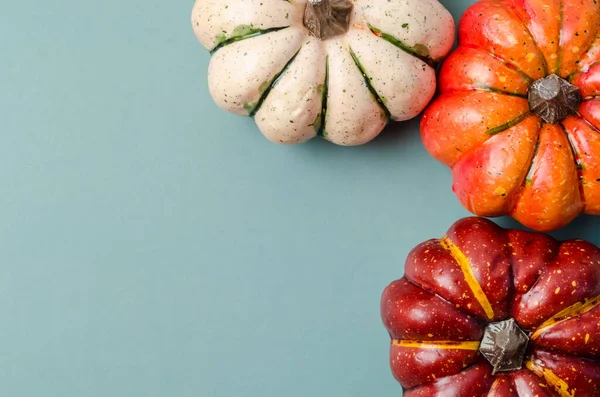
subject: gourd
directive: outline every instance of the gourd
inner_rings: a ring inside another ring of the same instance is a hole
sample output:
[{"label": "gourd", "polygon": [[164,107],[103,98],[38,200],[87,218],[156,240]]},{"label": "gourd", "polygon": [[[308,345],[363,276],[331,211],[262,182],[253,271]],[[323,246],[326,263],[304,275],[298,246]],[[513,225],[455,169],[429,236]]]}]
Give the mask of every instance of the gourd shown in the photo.
[{"label": "gourd", "polygon": [[454,39],[454,22],[448,11],[436,0],[197,0],[192,10],[192,25],[199,40],[212,54],[208,72],[209,90],[217,105],[230,112],[253,117],[262,133],[272,141],[283,144],[295,144],[304,142],[319,135],[339,145],[359,145],[368,142],[377,136],[390,120],[398,121],[411,119],[422,111],[434,95],[436,84],[434,65],[450,52]]},{"label": "gourd", "polygon": [[432,156],[452,169],[454,181],[453,189],[463,205],[474,214],[489,217],[511,215],[525,226],[540,231],[551,231],[564,226],[581,213],[600,215],[600,3],[596,0],[482,0],[470,7],[462,17],[459,26],[459,46],[443,63],[439,78],[439,96],[424,113],[421,124],[421,134],[424,145]]},{"label": "gourd", "polygon": [[466,218],[455,223],[442,239],[433,239],[420,244],[407,257],[404,277],[390,284],[384,291],[381,301],[381,313],[384,324],[391,337],[390,362],[393,375],[405,389],[404,397],[533,397],[600,397],[600,249],[589,243],[579,240],[560,242],[547,235],[516,230],[504,230],[485,218]]}]

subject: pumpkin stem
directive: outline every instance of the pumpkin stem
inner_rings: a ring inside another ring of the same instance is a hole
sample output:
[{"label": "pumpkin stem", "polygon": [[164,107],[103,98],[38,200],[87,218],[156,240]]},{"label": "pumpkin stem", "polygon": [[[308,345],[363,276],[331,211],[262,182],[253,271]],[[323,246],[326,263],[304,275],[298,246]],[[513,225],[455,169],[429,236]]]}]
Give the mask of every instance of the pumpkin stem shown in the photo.
[{"label": "pumpkin stem", "polygon": [[304,16],[304,25],[312,35],[322,40],[326,40],[347,33],[350,25],[350,18],[354,4],[349,0],[308,0]]},{"label": "pumpkin stem", "polygon": [[548,123],[555,124],[576,113],[581,102],[581,96],[579,88],[560,77],[555,74],[549,76],[538,80],[530,86],[528,94],[530,107],[532,111]]},{"label": "pumpkin stem", "polygon": [[483,339],[480,345],[480,352],[488,361],[492,366],[494,375],[498,372],[513,371],[521,369],[523,365],[524,358],[529,340],[528,336],[519,326],[513,318],[505,321],[497,322],[489,324],[485,331]]}]

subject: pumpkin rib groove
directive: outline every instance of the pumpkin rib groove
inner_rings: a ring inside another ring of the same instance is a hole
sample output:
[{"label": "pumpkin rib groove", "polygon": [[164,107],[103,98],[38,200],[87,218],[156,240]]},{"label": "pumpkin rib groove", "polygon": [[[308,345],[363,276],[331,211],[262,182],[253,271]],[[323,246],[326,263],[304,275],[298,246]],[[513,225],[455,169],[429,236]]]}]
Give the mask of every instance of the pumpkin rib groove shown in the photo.
[{"label": "pumpkin rib groove", "polygon": [[540,325],[536,327],[531,337],[532,341],[536,339],[546,331],[557,325],[577,317],[590,311],[600,305],[600,294],[592,298],[587,299],[583,302],[578,302],[555,314]]},{"label": "pumpkin rib groove", "polygon": [[484,311],[486,315],[490,320],[494,318],[495,314],[490,302],[481,285],[474,273],[470,262],[462,250],[446,237],[440,239],[440,243],[443,248],[449,252],[462,272],[466,282],[474,296]]},{"label": "pumpkin rib groove", "polygon": [[554,392],[558,394],[561,397],[575,397],[576,389],[569,393],[569,386],[564,380],[560,378],[549,369],[543,367],[539,364],[529,359],[525,364],[526,368],[539,378],[545,381],[549,386],[554,388]]},{"label": "pumpkin rib groove", "polygon": [[596,357],[589,355],[585,352],[581,353],[576,353],[568,352],[559,348],[554,348],[546,346],[538,346],[533,340],[531,343],[535,350],[560,355],[564,357],[579,360],[585,361],[592,362],[600,366],[600,358],[596,356]]},{"label": "pumpkin rib groove", "polygon": [[[443,117],[438,113],[434,113],[430,116],[431,111],[437,104],[444,103],[443,111],[449,115],[446,105],[450,110],[451,114],[463,114],[462,109],[454,105],[452,100],[458,99],[462,102],[469,101],[467,104],[480,114],[487,109],[485,107],[477,108],[477,102],[483,102],[477,97],[484,96],[483,100],[502,98],[502,94],[492,92],[478,91],[473,90],[469,91],[461,91],[442,93],[423,115],[421,127],[421,136],[427,148],[429,141],[435,141],[433,135],[441,135],[442,126],[439,121]],[[439,160],[451,169],[463,158],[493,137],[489,132],[500,127],[498,126],[491,128],[490,127],[507,119],[509,119],[501,125],[504,126],[527,113],[529,106],[525,99],[512,96],[507,96],[504,98],[513,100],[513,105],[521,107],[520,111],[525,112],[521,115],[516,117],[512,116],[515,112],[510,111],[510,117],[515,117],[510,119],[503,117],[503,120],[484,127],[488,130],[482,131],[475,129],[473,122],[468,126],[471,131],[472,139],[476,139],[478,143],[474,145],[467,140],[462,141],[463,135],[457,135],[456,142],[452,145],[447,145],[448,147],[452,146],[452,154],[441,150],[438,155],[447,157]],[[481,120],[486,120],[493,115],[490,112],[487,116],[484,114]],[[511,127],[503,127],[502,130],[498,130],[497,134]],[[455,125],[456,130],[459,130],[460,125]],[[447,123],[442,127],[447,129]],[[499,100],[494,100],[494,102],[499,102]],[[455,154],[454,150],[459,153]],[[488,96],[491,98],[484,98]],[[452,125],[460,123],[457,122]]]},{"label": "pumpkin rib groove", "polygon": [[275,86],[279,81],[284,74],[285,74],[300,52],[302,48],[302,46],[291,58],[286,64],[280,72],[276,74],[267,89],[263,92],[258,101],[256,105],[248,115],[253,118],[260,109],[270,93]]},{"label": "pumpkin rib groove", "polygon": [[[588,70],[597,65],[600,64],[600,59],[589,64],[581,62],[576,69],[569,74],[565,79],[571,83],[572,83],[573,78],[577,76],[578,74],[587,72]],[[587,49],[583,52],[582,59],[588,56],[591,51],[596,49],[597,47],[600,48],[600,29],[596,37],[590,44]],[[584,99],[582,102],[585,102],[585,97]]]},{"label": "pumpkin rib groove", "polygon": [[[540,128],[540,120],[536,115],[531,115],[515,126],[495,135],[481,145],[467,151],[452,168],[453,182],[453,190],[463,205],[472,212],[476,212],[483,216],[493,216],[511,211],[517,200],[522,189],[535,152]],[[511,163],[505,165],[503,171],[494,167],[493,159],[504,155],[505,152],[510,154],[507,158]],[[511,172],[506,172],[506,167],[510,168]]]},{"label": "pumpkin rib groove", "polygon": [[594,131],[600,134],[600,129],[599,129],[588,120],[580,114],[578,113],[577,112],[577,116],[582,120]]},{"label": "pumpkin rib groove", "polygon": [[536,144],[534,150],[532,157],[531,163],[525,174],[525,177],[521,186],[520,190],[516,193],[515,198],[514,204],[509,213],[514,213],[517,207],[518,202],[521,200],[524,189],[527,185],[531,183],[531,176],[533,170],[536,163],[536,158],[538,154],[540,146],[541,135],[541,131],[544,126],[543,122],[538,130],[538,131]]},{"label": "pumpkin rib groove", "polygon": [[[565,79],[572,84],[575,77],[576,77],[580,74],[588,72],[592,68],[597,65],[600,64],[600,60],[596,60],[590,64],[580,63],[580,67],[569,74]],[[591,43],[589,48],[584,54],[582,58],[586,56],[592,50],[596,49],[596,47],[600,48],[600,32],[593,43]],[[582,98],[582,102],[585,102],[587,98]],[[596,46],[594,46],[596,41],[598,42]]]},{"label": "pumpkin rib groove", "polygon": [[563,126],[569,137],[570,144],[577,150],[579,165],[578,170],[582,192],[582,197],[585,202],[585,213],[590,214],[597,213],[598,203],[598,194],[593,186],[594,183],[600,182],[598,165],[594,159],[594,154],[595,150],[589,147],[591,141],[593,147],[600,138],[600,130],[583,117],[579,112],[577,115],[564,121]]},{"label": "pumpkin rib groove", "polygon": [[248,39],[275,32],[291,27],[289,24],[288,26],[276,27],[265,29],[255,29],[246,34],[238,36],[234,36],[227,39],[218,44],[212,49],[209,51],[212,56],[220,49],[234,43]]},{"label": "pumpkin rib groove", "polygon": [[[537,276],[534,282],[532,283],[527,292],[528,292],[534,289],[539,283],[542,279],[543,274],[544,276],[544,271],[542,270]],[[552,259],[552,261],[549,261],[549,263],[554,262],[560,251],[562,244],[560,245],[556,253]]]},{"label": "pumpkin rib groove", "polygon": [[493,381],[489,386],[485,392],[486,394],[482,396],[487,397],[497,397],[494,395],[490,395],[491,390],[492,392],[493,383]]},{"label": "pumpkin rib groove", "polygon": [[491,129],[487,131],[487,134],[491,136],[497,135],[497,134],[505,131],[519,124],[533,114],[529,111],[525,113],[504,124],[497,127]]},{"label": "pumpkin rib groove", "polygon": [[541,56],[543,61],[542,65],[544,69],[544,74],[547,75],[549,74],[549,65],[545,55],[538,43],[535,37],[529,28],[526,23],[517,12],[512,9],[503,1],[503,6],[508,12],[512,13],[515,18],[520,21],[523,26],[529,35],[535,47]]},{"label": "pumpkin rib groove", "polygon": [[498,383],[498,385],[503,381],[508,381],[510,385],[510,390],[514,390],[515,388],[513,377],[512,377],[509,372],[508,376],[504,376],[504,377],[497,376],[492,384],[486,395],[486,397],[496,397],[500,395],[501,395],[498,390],[494,390],[500,386],[496,386]]},{"label": "pumpkin rib groove", "polygon": [[[525,390],[528,394],[521,394],[517,382],[517,376],[522,377],[522,375],[518,372],[525,371],[536,379],[540,379],[535,374],[524,366],[520,371],[508,373],[508,375],[513,383],[515,387],[516,392],[519,397],[531,397],[531,394],[529,394],[529,390]],[[544,383],[537,383],[544,391],[548,397],[560,397]],[[494,396],[488,396],[491,397],[496,397]]]},{"label": "pumpkin rib groove", "polygon": [[[551,124],[545,123],[542,127],[540,134],[540,148],[532,161],[532,167],[527,178],[527,184],[509,215],[516,219],[523,225],[539,231],[551,231],[561,227],[572,221],[585,208],[582,201],[579,176],[572,151],[566,147],[570,145],[568,137],[560,124]],[[550,198],[550,193],[555,196],[562,193],[562,200],[554,199],[553,206],[544,205],[542,200]],[[555,161],[559,161],[561,173],[559,173],[560,181],[556,181],[550,171],[552,168],[556,168]],[[559,146],[556,140],[561,141]],[[563,138],[567,142],[562,142]]]},{"label": "pumpkin rib groove", "polygon": [[[505,245],[508,257],[509,264],[508,271],[509,274],[508,277],[510,281],[508,287],[508,292],[505,298],[508,304],[507,316],[510,316],[510,310],[511,302],[514,302],[515,298],[518,293],[517,287],[515,283],[516,278],[517,280],[515,268],[516,264],[513,253],[514,253],[513,248],[510,244],[510,238],[507,232],[503,230],[502,235],[506,241]],[[510,194],[514,204],[517,202],[516,198],[520,191],[520,187],[518,185]]]},{"label": "pumpkin rib groove", "polygon": [[479,325],[484,326],[488,322],[482,317],[480,317],[465,310],[464,310],[462,306],[458,306],[454,303],[447,299],[446,299],[435,292],[428,289],[423,286],[419,283],[411,279],[409,276],[405,275],[404,277],[409,283],[422,290],[434,296],[440,300],[452,306],[464,315],[470,319],[478,323]]},{"label": "pumpkin rib groove", "polygon": [[[520,200],[520,196],[522,192],[524,186],[528,183],[527,179],[533,168],[535,158],[539,150],[540,145],[541,133],[542,125],[538,131],[537,139],[532,158],[531,164],[525,175],[525,179],[522,186],[520,191],[518,193],[519,197],[516,197],[514,206],[516,207],[516,203]],[[512,298],[514,299],[517,293],[527,293],[537,285],[543,274],[543,271],[537,274],[535,279],[527,289],[523,291],[519,291],[516,285],[515,286],[513,282],[512,288],[515,293]],[[512,257],[513,257],[515,253],[512,246],[509,246],[509,250],[511,253],[511,259],[512,263],[511,270],[513,278],[512,280],[516,280],[515,276],[517,273],[514,268],[518,266],[518,262],[512,261]],[[560,244],[556,250],[551,252],[552,256],[548,260],[548,262],[553,262],[557,257],[560,251]]]},{"label": "pumpkin rib groove", "polygon": [[[470,370],[482,364],[483,358],[480,359],[475,361],[467,366],[457,373],[450,376],[454,376],[465,373]],[[435,380],[433,380],[429,382],[416,386],[412,388],[408,388],[402,387],[403,391],[403,395],[407,395],[405,394],[410,391],[414,391],[425,387],[439,381],[439,379]],[[487,391],[488,393],[490,388],[491,390],[491,384],[490,382],[490,386]]]},{"label": "pumpkin rib groove", "polygon": [[600,359],[597,357],[588,356],[583,353],[579,353],[575,354],[570,352],[566,352],[558,349],[555,349],[544,346],[538,346],[535,342],[531,342],[531,344],[535,350],[548,353],[559,355],[566,358],[571,358],[576,360],[580,360],[586,362],[591,362],[598,365],[600,368]]},{"label": "pumpkin rib groove", "polygon": [[489,92],[501,94],[508,96],[512,96],[521,98],[526,99],[528,98],[527,95],[520,94],[515,92],[511,92],[499,89],[494,87],[488,86],[483,86],[482,84],[482,86],[472,89],[459,90],[455,90],[449,91],[449,93],[464,92],[474,91]]},{"label": "pumpkin rib groove", "polygon": [[[567,76],[565,78],[569,83],[573,84],[573,81],[576,76],[580,73],[583,73],[579,70],[575,70]],[[584,99],[583,97],[582,102],[584,102],[585,97]]]},{"label": "pumpkin rib groove", "polygon": [[526,80],[531,84],[536,80],[530,76],[521,69],[515,65],[509,62],[495,54],[493,54],[481,47],[473,45],[469,45],[461,44],[462,47],[474,49],[479,50],[485,52],[494,58],[519,74]]},{"label": "pumpkin rib groove", "polygon": [[559,43],[557,53],[556,72],[559,73],[562,67],[563,53],[563,43],[562,43],[564,24],[564,0],[560,0],[560,5],[559,24],[560,22],[559,37],[558,36]]},{"label": "pumpkin rib groove", "polygon": [[328,100],[329,80],[329,60],[328,55],[325,60],[326,63],[325,68],[325,79],[324,79],[322,96],[321,105],[321,114],[320,112],[321,123],[318,129],[317,134],[318,136],[325,137],[326,133],[325,129],[326,125],[327,107]]},{"label": "pumpkin rib groove", "polygon": [[438,341],[429,341],[407,340],[393,339],[391,343],[395,346],[408,348],[423,349],[457,350],[466,350],[475,351],[479,350],[480,345],[482,341],[452,341],[448,340]]},{"label": "pumpkin rib groove", "polygon": [[388,123],[391,118],[391,112],[387,107],[379,94],[375,88],[371,83],[371,77],[367,73],[365,69],[362,65],[357,55],[350,46],[348,48],[351,56],[356,66],[360,72],[364,79],[366,85],[371,94],[377,103],[384,112]]},{"label": "pumpkin rib groove", "polygon": [[[597,48],[600,48],[600,31],[599,31],[594,41],[593,40],[589,47],[585,52],[582,58],[584,58],[588,56],[590,52],[591,52]],[[570,76],[576,75],[577,73],[584,72],[588,70],[594,66],[600,63],[600,59],[588,65],[581,63],[579,68],[573,72]]]},{"label": "pumpkin rib groove", "polygon": [[[528,99],[527,89],[531,85],[531,81],[516,70],[488,52],[480,48],[460,45],[454,53],[458,53],[458,59],[453,57],[448,58],[440,71],[440,93],[453,93],[477,91],[491,92]],[[501,73],[507,73],[505,78],[520,82],[514,90],[508,89],[506,83],[501,80],[496,81],[491,84],[487,84],[481,81],[479,76],[475,75],[470,75],[466,68],[468,63],[473,55],[484,68],[489,61],[488,71],[492,64]],[[457,78],[466,85],[452,86]]]},{"label": "pumpkin rib groove", "polygon": [[[531,182],[530,175],[534,167],[534,162],[539,150],[540,144],[541,131],[545,123],[541,122],[539,127],[537,131],[536,140],[529,167],[524,171],[521,177],[522,181],[521,185],[518,190],[514,191],[514,199],[512,207],[509,212],[513,212],[516,208],[517,204],[521,198],[524,189],[527,184]],[[515,274],[513,266],[510,271]]]},{"label": "pumpkin rib groove", "polygon": [[[560,397],[596,397],[600,396],[600,389],[598,389],[600,373],[600,361],[583,356],[551,351],[544,348],[535,347],[531,353],[529,359],[524,363],[526,368],[535,375],[544,380],[553,390]],[[557,364],[564,361],[572,363],[573,367]],[[584,390],[592,384],[593,390],[581,391],[581,386]],[[576,379],[583,374],[584,379]],[[558,372],[564,372],[559,377]],[[580,369],[574,367],[581,365]]]},{"label": "pumpkin rib groove", "polygon": [[586,202],[585,191],[582,181],[583,181],[583,176],[584,166],[581,162],[581,158],[580,154],[571,138],[571,133],[570,135],[568,131],[563,122],[561,122],[560,125],[567,138],[571,152],[575,161],[578,179],[578,185],[580,194],[580,198],[584,207],[586,206]]},{"label": "pumpkin rib groove", "polygon": [[[565,75],[569,77],[585,70],[586,72],[590,62],[599,55],[596,52],[600,44],[600,31],[597,21],[584,25],[580,25],[582,18],[586,18],[590,15],[600,15],[600,3],[596,0],[589,1],[581,0],[579,2],[583,7],[592,6],[592,9],[584,10],[576,9],[579,13],[585,15],[575,17],[572,15],[573,9],[568,13],[572,18],[571,25],[576,19],[579,30],[583,30],[583,35],[590,42],[578,43],[574,46],[575,38],[565,38],[571,40],[571,42],[565,42],[564,45],[559,47],[561,52],[561,68],[565,69],[561,71],[560,75]],[[569,4],[573,6],[571,2],[566,2],[562,0],[561,5]],[[574,32],[574,36],[579,37],[578,32]],[[566,6],[563,15],[567,15]],[[577,54],[575,59],[570,55]],[[565,65],[565,58],[569,62]]]},{"label": "pumpkin rib groove", "polygon": [[[412,47],[407,45],[392,35],[381,31],[381,30],[369,24],[367,24],[370,31],[376,36],[382,39],[387,41],[396,47],[407,53],[412,56],[417,58],[421,60],[427,64],[431,67],[435,68],[439,62],[431,58],[427,55],[419,54],[418,50]],[[427,54],[430,50],[425,48],[424,50]]]}]

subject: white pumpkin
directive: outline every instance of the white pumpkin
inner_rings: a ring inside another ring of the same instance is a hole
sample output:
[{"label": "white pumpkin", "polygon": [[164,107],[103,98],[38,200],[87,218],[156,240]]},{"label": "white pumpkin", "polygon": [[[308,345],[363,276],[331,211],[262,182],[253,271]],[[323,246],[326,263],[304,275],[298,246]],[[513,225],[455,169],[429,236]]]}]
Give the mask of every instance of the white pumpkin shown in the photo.
[{"label": "white pumpkin", "polygon": [[197,0],[192,10],[192,25],[199,40],[212,54],[208,73],[209,89],[214,100],[221,108],[234,113],[253,117],[263,134],[272,141],[284,144],[302,143],[318,135],[339,145],[358,145],[366,143],[376,137],[390,120],[397,121],[408,120],[418,115],[433,97],[436,87],[435,64],[448,54],[454,42],[454,21],[449,12],[436,0]]}]

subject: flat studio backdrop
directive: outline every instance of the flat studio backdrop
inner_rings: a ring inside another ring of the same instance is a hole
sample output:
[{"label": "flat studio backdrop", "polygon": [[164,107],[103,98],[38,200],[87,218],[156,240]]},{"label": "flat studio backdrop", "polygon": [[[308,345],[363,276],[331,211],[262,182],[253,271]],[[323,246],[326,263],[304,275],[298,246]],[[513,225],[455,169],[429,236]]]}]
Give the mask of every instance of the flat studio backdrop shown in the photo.
[{"label": "flat studio backdrop", "polygon": [[[423,240],[441,236],[454,221],[468,215],[451,192],[451,173],[427,154],[420,141],[418,119],[389,126],[372,144],[354,148],[338,147],[318,139],[301,146],[281,147],[266,141],[251,120],[219,110],[209,95],[206,80],[209,55],[195,39],[189,22],[193,1],[75,0],[6,1],[0,16],[0,220],[0,395],[8,397],[212,397],[399,396],[400,388],[389,372],[387,335],[379,316],[379,298],[386,284],[401,276],[407,251]],[[599,221],[585,215],[554,235],[563,238],[580,237],[600,245]],[[471,1],[441,0],[457,19]],[[513,220],[497,219],[502,226],[518,226]]]}]

